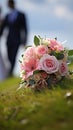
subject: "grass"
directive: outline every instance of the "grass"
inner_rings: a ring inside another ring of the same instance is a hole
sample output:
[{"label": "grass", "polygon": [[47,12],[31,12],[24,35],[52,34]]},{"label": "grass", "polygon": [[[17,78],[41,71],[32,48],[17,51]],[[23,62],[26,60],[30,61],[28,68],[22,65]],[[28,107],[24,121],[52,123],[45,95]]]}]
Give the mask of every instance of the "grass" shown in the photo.
[{"label": "grass", "polygon": [[[19,78],[10,78],[3,82],[0,82],[0,130],[39,130],[73,130],[73,74],[70,78],[63,81],[54,88],[52,89],[54,90],[46,90],[40,93],[36,93],[29,89],[28,90],[23,88],[18,91],[17,90],[20,80]],[[70,91],[72,95],[68,97],[66,97],[66,93]],[[71,65],[69,65],[70,70],[72,70],[73,68],[73,61]]]}]

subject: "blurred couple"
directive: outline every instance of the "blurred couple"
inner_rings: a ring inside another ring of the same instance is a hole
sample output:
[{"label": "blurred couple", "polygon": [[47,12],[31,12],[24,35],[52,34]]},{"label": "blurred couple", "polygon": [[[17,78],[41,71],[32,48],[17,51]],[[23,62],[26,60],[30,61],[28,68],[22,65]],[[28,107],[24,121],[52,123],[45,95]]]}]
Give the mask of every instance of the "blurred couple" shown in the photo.
[{"label": "blurred couple", "polygon": [[27,23],[25,14],[24,14],[16,9],[15,6],[15,1],[13,0],[8,0],[8,6],[10,10],[10,14],[9,12],[4,19],[3,20],[3,21],[0,20],[1,21],[0,28],[0,37],[1,37],[6,26],[8,29],[8,33],[6,45],[7,47],[7,52],[9,61],[11,65],[10,69],[8,74],[4,74],[5,69],[5,67],[2,60],[1,53],[0,54],[0,80],[2,76],[3,79],[3,75],[4,75],[4,79],[6,75],[11,76],[12,76],[15,63],[17,54],[19,47],[21,44],[25,45],[27,41],[27,33],[28,35]]}]

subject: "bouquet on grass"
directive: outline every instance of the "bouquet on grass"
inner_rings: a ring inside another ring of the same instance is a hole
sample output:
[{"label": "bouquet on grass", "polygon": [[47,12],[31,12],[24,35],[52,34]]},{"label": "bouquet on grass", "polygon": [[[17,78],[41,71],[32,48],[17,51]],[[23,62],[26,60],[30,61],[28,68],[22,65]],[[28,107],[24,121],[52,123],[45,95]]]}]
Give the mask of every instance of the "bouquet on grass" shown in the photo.
[{"label": "bouquet on grass", "polygon": [[20,67],[21,69],[20,74],[22,87],[23,85],[25,88],[29,87],[39,91],[43,89],[48,87],[49,88],[53,85],[57,84],[58,82],[62,80],[63,77],[68,77],[69,74],[68,69],[67,61],[68,55],[68,51],[64,48],[62,44],[58,42],[56,38],[54,39],[46,39],[42,38],[39,36],[34,36],[34,45],[32,46],[27,47],[20,61]]}]

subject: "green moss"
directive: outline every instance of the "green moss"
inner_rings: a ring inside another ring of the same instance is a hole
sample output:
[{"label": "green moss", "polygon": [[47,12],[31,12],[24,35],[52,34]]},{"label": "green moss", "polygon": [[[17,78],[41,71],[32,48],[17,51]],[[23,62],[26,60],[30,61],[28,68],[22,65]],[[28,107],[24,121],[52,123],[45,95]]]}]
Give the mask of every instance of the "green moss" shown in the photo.
[{"label": "green moss", "polygon": [[[31,89],[25,89],[23,88],[17,91],[17,89],[19,85],[20,79],[18,78],[10,78],[3,82],[0,82],[0,130],[39,130],[73,130],[73,76],[71,76],[70,79],[66,79],[56,86],[51,90],[48,89],[40,93],[33,92]],[[72,95],[70,97],[66,97],[66,93],[70,91]],[[71,64],[70,67],[71,70],[73,65],[73,64]]]}]

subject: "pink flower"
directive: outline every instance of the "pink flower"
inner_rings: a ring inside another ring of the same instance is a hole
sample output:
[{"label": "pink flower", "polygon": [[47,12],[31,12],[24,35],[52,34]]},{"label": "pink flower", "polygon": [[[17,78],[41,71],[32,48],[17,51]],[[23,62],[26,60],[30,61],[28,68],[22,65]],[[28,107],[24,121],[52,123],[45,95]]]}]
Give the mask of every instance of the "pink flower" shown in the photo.
[{"label": "pink flower", "polygon": [[24,78],[25,79],[32,75],[33,75],[34,70],[40,69],[39,68],[39,60],[35,58],[31,58],[33,57],[29,58],[27,59],[29,60],[25,60],[24,63],[21,64],[21,70],[24,70],[25,72],[23,76]]},{"label": "pink flower", "polygon": [[59,71],[61,75],[61,76],[65,76],[68,72],[68,67],[66,62],[60,62],[59,65]]},{"label": "pink flower", "polygon": [[61,44],[56,41],[58,40],[52,39],[54,40],[50,40],[50,42],[49,47],[54,51],[63,51],[64,49],[64,48]]},{"label": "pink flower", "polygon": [[39,57],[43,56],[43,55],[48,53],[48,47],[44,45],[39,45],[38,47],[37,45],[36,52],[37,56]]},{"label": "pink flower", "polygon": [[59,67],[59,63],[55,56],[51,56],[47,54],[45,54],[40,60],[40,64],[42,71],[43,69],[46,73],[51,74],[58,71]]},{"label": "pink flower", "polygon": [[31,47],[27,48],[24,54],[24,58],[27,59],[25,58],[36,57],[35,48],[36,47]]}]

